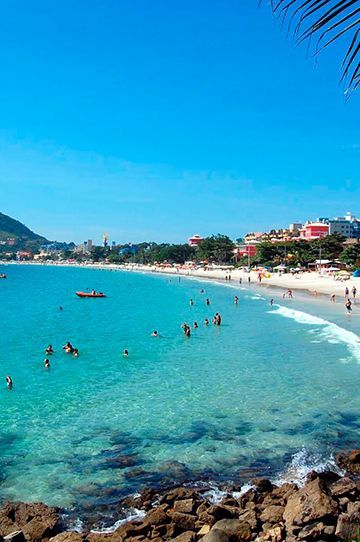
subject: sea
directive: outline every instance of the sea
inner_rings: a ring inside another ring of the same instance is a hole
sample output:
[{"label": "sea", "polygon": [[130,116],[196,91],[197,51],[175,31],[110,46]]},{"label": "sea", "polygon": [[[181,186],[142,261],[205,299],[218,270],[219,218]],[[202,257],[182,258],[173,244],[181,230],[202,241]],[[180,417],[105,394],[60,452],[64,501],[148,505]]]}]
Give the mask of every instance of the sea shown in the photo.
[{"label": "sea", "polygon": [[[334,453],[360,446],[360,299],[351,316],[346,315],[342,300],[334,305],[326,297],[313,299],[295,291],[294,299],[282,299],[282,292],[251,284],[228,283],[165,275],[60,266],[2,265],[0,271],[8,275],[0,284],[0,500],[40,501],[61,507],[70,519],[108,529],[119,519],[118,500],[149,486],[159,488],[174,484],[205,484],[215,493],[225,487],[240,488],[256,476],[266,476],[277,482],[294,480],[300,483],[310,470],[334,467]],[[107,293],[104,299],[79,299],[74,292],[93,289]],[[68,340],[81,352],[78,358],[66,353],[62,347]],[[187,338],[180,327],[184,321],[192,326],[196,320],[198,327]],[[44,369],[45,349],[50,343],[54,349],[48,370]],[[216,311],[222,315],[221,327],[210,323]],[[5,376],[12,376],[13,389],[7,389]],[[211,325],[203,325],[206,317]]]}]

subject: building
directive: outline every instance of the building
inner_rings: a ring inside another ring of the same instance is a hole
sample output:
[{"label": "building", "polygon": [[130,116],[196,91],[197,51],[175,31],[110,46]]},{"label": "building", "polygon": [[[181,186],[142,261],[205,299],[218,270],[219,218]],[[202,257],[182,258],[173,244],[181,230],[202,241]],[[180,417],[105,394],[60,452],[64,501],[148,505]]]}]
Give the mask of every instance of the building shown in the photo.
[{"label": "building", "polygon": [[194,235],[188,239],[188,245],[192,247],[196,247],[200,244],[203,239],[200,235],[196,234],[197,235]]},{"label": "building", "polygon": [[239,258],[245,257],[249,257],[251,258],[256,256],[257,248],[256,244],[241,244],[234,250],[234,254]]},{"label": "building", "polygon": [[302,223],[293,223],[289,225],[289,232],[292,233],[296,233],[300,231],[302,229],[303,225]]},{"label": "building", "polygon": [[330,225],[323,222],[307,222],[300,231],[300,238],[308,240],[312,240],[322,238],[329,235]]},{"label": "building", "polygon": [[330,234],[339,234],[347,238],[360,238],[360,221],[353,215],[349,212],[347,212],[344,217],[337,217],[333,219],[328,220],[329,225],[330,229]]}]

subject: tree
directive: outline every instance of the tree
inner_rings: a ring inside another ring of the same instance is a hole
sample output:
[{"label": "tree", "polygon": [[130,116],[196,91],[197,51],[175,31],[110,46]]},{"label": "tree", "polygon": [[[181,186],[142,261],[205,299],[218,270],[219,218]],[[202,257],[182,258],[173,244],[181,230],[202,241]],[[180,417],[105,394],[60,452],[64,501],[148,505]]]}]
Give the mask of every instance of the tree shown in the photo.
[{"label": "tree", "polygon": [[344,263],[348,265],[355,266],[359,261],[360,263],[360,244],[355,244],[357,245],[352,245],[345,248],[340,255],[340,260]]},{"label": "tree", "polygon": [[348,86],[346,90],[348,94],[360,85],[360,20],[359,16],[360,10],[359,0],[271,0],[272,12],[277,15],[283,25],[287,23],[288,33],[293,25],[296,44],[309,40],[309,47],[313,38],[314,48],[313,53],[315,57],[326,48],[343,38],[348,39],[348,46],[342,64],[342,73],[341,82],[348,80]]},{"label": "tree", "polygon": [[231,261],[234,256],[233,250],[234,252],[235,245],[228,236],[220,234],[213,235],[202,240],[197,249],[197,255],[199,259],[213,261],[223,262],[227,262]]}]

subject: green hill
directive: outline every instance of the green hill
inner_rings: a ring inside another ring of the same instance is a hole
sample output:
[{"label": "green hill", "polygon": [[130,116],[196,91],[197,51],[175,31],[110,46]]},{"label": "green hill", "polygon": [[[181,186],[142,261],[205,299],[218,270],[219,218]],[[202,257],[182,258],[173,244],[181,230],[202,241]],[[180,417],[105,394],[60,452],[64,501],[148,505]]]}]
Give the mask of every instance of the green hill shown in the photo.
[{"label": "green hill", "polygon": [[41,244],[48,242],[48,240],[32,231],[20,222],[0,212],[0,252],[12,252],[18,250],[37,250]]}]

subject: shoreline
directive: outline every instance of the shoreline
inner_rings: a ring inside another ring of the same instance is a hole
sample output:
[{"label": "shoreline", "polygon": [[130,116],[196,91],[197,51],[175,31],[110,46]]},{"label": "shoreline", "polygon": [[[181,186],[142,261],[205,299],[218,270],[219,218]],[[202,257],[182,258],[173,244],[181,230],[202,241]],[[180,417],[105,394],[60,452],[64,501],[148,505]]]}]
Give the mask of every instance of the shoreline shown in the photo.
[{"label": "shoreline", "polygon": [[[202,269],[187,268],[183,266],[165,267],[153,265],[131,264],[117,264],[95,263],[90,264],[65,262],[64,263],[27,261],[23,262],[10,262],[0,261],[0,265],[10,266],[15,265],[49,266],[107,270],[114,271],[139,272],[144,273],[183,277],[190,277],[209,280],[223,280],[225,285],[240,286],[247,286],[249,277],[251,286],[270,287],[278,289],[303,291],[313,298],[319,295],[330,296],[334,294],[338,297],[337,301],[345,299],[345,287],[350,291],[349,297],[352,298],[351,288],[356,287],[360,298],[360,277],[353,277],[345,281],[335,281],[333,277],[322,275],[314,271],[304,273],[300,275],[294,275],[287,273],[278,275],[273,272],[270,277],[263,277],[260,284],[258,280],[258,273],[254,271],[248,273],[241,269]],[[231,280],[225,280],[230,274]]]},{"label": "shoreline", "polygon": [[335,458],[334,467],[320,472],[310,471],[301,485],[296,485],[290,479],[281,485],[273,483],[266,478],[253,478],[246,487],[227,486],[221,494],[215,495],[208,487],[180,486],[169,486],[160,491],[149,487],[139,493],[118,501],[118,512],[128,510],[127,518],[117,520],[111,529],[93,529],[89,526],[78,525],[68,528],[60,509],[37,503],[6,502],[0,509],[0,534],[7,542],[138,542],[174,540],[178,542],[272,542],[323,541],[334,542],[340,540],[357,542],[360,526],[360,449],[349,452],[338,453]]}]

